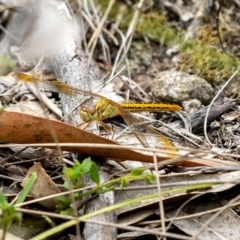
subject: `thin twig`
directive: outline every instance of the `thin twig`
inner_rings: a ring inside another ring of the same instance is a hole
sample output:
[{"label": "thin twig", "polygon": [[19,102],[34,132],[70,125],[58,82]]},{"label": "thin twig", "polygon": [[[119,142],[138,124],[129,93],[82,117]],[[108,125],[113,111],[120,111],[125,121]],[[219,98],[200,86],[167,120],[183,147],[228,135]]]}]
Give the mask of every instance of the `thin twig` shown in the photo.
[{"label": "thin twig", "polygon": [[[164,208],[162,195],[161,188],[160,178],[158,174],[158,163],[156,155],[156,153],[154,153],[153,158],[154,163],[155,171],[157,186],[159,202],[158,201],[159,205],[160,217],[162,229],[162,231],[165,235],[166,231],[165,219]],[[163,240],[166,240],[166,236],[163,236]]]},{"label": "thin twig", "polygon": [[222,92],[226,87],[234,78],[239,71],[240,68],[238,68],[229,79],[222,87],[213,99],[209,105],[207,111],[206,110],[206,115],[204,121],[204,135],[209,145],[212,147],[214,146],[209,139],[207,133],[207,122],[209,113],[211,108],[213,104]]}]

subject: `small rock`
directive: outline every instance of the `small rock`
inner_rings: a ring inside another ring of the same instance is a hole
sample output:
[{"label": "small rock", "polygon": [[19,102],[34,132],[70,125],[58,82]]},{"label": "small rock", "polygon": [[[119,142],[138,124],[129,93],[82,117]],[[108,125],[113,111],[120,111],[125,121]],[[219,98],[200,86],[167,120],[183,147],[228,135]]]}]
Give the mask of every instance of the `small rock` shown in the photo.
[{"label": "small rock", "polygon": [[183,101],[182,104],[183,107],[186,112],[190,115],[195,113],[202,109],[203,107],[202,103],[198,100],[197,99],[193,99],[188,101]]},{"label": "small rock", "polygon": [[178,71],[162,71],[164,72],[159,72],[156,76],[153,81],[152,88],[152,92],[155,97],[158,101],[170,102],[174,102],[182,105],[183,101],[186,101],[195,99],[199,100],[203,104],[208,104],[211,100],[213,96],[213,89],[211,85],[205,80],[195,75],[190,75],[184,72]]}]

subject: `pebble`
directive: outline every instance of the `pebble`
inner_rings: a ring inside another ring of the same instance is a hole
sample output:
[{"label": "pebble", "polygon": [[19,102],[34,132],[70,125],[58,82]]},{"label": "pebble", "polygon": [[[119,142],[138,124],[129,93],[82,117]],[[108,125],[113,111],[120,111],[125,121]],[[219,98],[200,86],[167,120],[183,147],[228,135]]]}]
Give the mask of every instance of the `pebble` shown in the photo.
[{"label": "pebble", "polygon": [[184,101],[182,102],[182,106],[185,111],[190,115],[191,115],[197,112],[203,108],[204,107],[202,103],[199,100],[195,99],[191,99],[193,100]]},{"label": "pebble", "polygon": [[156,100],[157,101],[161,101],[180,104],[178,105],[183,105],[183,102],[195,99],[201,103],[205,105],[209,104],[213,96],[214,91],[211,85],[205,80],[195,75],[190,75],[184,72],[172,70],[167,70],[169,71],[165,71],[157,73],[153,81],[152,88],[152,92]]}]

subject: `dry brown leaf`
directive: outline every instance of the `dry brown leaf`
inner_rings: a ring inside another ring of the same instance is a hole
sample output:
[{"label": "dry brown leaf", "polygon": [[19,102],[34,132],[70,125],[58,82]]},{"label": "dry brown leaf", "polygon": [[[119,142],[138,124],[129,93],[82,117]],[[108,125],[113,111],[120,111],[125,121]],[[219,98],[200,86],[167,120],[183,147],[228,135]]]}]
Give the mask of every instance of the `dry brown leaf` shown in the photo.
[{"label": "dry brown leaf", "polygon": [[[169,192],[166,196],[163,196],[163,200],[165,203],[170,202],[178,202],[184,199],[187,199],[194,195],[201,193],[215,193],[225,191],[233,187],[239,183],[239,176],[240,171],[235,171],[231,172],[214,174],[197,174],[193,175],[189,174],[182,175],[176,174],[172,174],[161,176],[161,181],[162,191]],[[144,181],[137,181],[131,183],[131,187],[139,187],[140,189],[126,189],[119,191],[115,191],[115,203],[119,203],[127,201],[131,199],[148,195],[157,193],[157,187],[153,188]],[[134,211],[138,212],[140,210],[147,208],[156,207],[159,202],[159,198],[157,197],[142,201],[139,203],[134,203],[121,208],[116,210],[118,215],[128,213]],[[192,186],[202,183],[202,184],[207,183],[222,182],[214,185],[209,189],[204,189],[203,188],[201,192],[200,189],[196,189],[195,191],[189,192],[183,190],[180,192],[170,194],[172,190],[178,187],[183,188],[188,186]]]},{"label": "dry brown leaf", "polygon": [[[233,210],[228,208],[222,211],[220,215],[215,215],[215,217],[208,225],[207,223],[210,218],[214,216],[215,213],[210,213],[206,214],[206,212],[224,206],[219,200],[199,198],[189,203],[175,216],[178,208],[171,209],[166,211],[165,215],[167,218],[171,218],[190,215],[200,213],[204,213],[200,216],[192,217],[188,219],[185,219],[174,221],[173,224],[186,233],[196,239],[202,240],[209,239],[213,240],[226,239],[236,240],[240,239],[240,230],[239,232],[240,217]],[[202,228],[207,224],[204,230]],[[200,232],[201,229],[203,230]]]},{"label": "dry brown leaf", "polygon": [[[41,164],[37,163],[30,168],[21,185],[24,187],[27,183],[29,179],[31,176],[31,174],[35,172],[37,174],[37,178],[30,192],[31,196],[35,199],[37,199],[55,194],[60,193],[60,191],[56,186],[55,184],[41,166]],[[56,207],[56,201],[51,198],[43,201],[41,201],[38,203],[47,209],[54,210]]]},{"label": "dry brown leaf", "polygon": [[[82,153],[82,154],[99,156],[111,158],[117,160],[132,160],[151,163],[153,162],[153,155],[138,152],[127,149],[113,148],[105,147],[107,148],[98,148],[93,146],[93,144],[105,144],[116,146],[121,146],[117,143],[110,140],[82,130],[81,129],[59,121],[47,119],[17,112],[13,112],[3,111],[0,117],[0,126],[2,130],[0,133],[0,142],[8,143],[27,144],[39,144],[54,143],[54,137],[56,137],[58,143],[85,143],[92,144],[91,146],[64,146],[60,148],[66,151]],[[177,164],[179,165],[192,166],[218,166],[227,165],[227,163],[223,161],[219,162],[214,162],[213,159],[209,160],[197,159],[190,159]],[[158,156],[157,158],[159,162],[168,159],[167,157]]]},{"label": "dry brown leaf", "polygon": [[[13,234],[8,232],[5,237],[5,240],[22,240],[24,239],[17,236],[13,235]],[[1,228],[0,231],[0,236],[1,240],[3,236],[3,232],[4,232]]]},{"label": "dry brown leaf", "polygon": [[[81,129],[65,123],[53,120],[46,119],[22,113],[4,111],[0,117],[1,121],[0,123],[1,129],[4,129],[4,131],[0,131],[0,142],[9,143],[30,144],[37,143],[54,143],[53,133],[54,133],[59,143],[79,143],[102,144],[109,144],[119,146],[116,142],[109,140],[88,132],[81,130]],[[93,147],[83,147],[70,146],[66,147],[61,147],[61,149],[66,151],[77,152],[88,155],[92,155],[106,157],[123,160],[130,160],[128,159],[146,162],[152,162],[152,156],[143,154],[133,151],[126,149],[97,148]],[[158,157],[159,161],[167,159],[165,157]]]},{"label": "dry brown leaf", "polygon": [[154,214],[155,213],[155,209],[153,208],[149,208],[151,209],[140,209],[136,212],[129,213],[125,215],[118,217],[118,224],[122,224],[126,226],[129,225],[134,224],[141,221],[141,220],[145,219],[150,216]]}]

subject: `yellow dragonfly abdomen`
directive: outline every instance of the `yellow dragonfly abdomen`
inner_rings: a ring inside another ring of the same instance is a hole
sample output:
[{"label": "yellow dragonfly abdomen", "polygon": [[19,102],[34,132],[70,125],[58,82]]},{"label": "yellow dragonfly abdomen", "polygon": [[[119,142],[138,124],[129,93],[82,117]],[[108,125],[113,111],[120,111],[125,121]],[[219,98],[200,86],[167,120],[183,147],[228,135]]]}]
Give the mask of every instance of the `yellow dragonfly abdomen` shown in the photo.
[{"label": "yellow dragonfly abdomen", "polygon": [[131,112],[140,112],[144,111],[153,112],[170,111],[180,111],[181,109],[181,107],[180,106],[176,104],[162,103],[153,102],[149,103],[139,103],[131,102],[127,102],[125,103],[121,103],[120,105],[124,108]]}]

